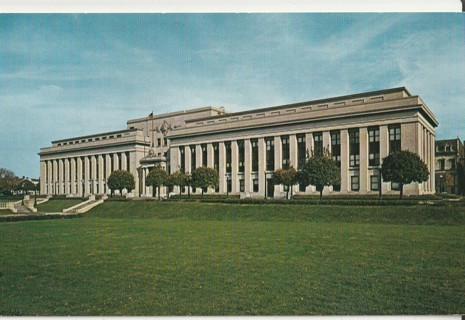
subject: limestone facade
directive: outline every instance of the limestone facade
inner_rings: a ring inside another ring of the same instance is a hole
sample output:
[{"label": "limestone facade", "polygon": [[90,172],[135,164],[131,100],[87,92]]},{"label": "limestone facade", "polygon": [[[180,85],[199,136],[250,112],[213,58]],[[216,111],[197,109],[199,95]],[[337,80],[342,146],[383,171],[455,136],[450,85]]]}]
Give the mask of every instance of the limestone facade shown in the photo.
[{"label": "limestone facade", "polygon": [[[379,181],[379,169],[382,159],[395,150],[408,150],[418,153],[433,174],[435,159],[435,128],[438,124],[433,114],[420,97],[411,95],[404,87],[234,113],[226,113],[223,108],[208,107],[145,117],[128,121],[126,130],[53,141],[51,147],[41,148],[41,192],[48,194],[81,195],[110,193],[105,183],[112,171],[119,169],[128,170],[135,176],[136,189],[127,191],[136,196],[152,196],[151,187],[145,187],[145,177],[154,165],[161,164],[170,173],[181,170],[189,174],[195,167],[206,166],[219,170],[220,184],[218,190],[210,189],[206,193],[239,194],[243,197],[282,197],[285,193],[283,186],[273,186],[270,180],[273,170],[290,166],[297,168],[301,167],[309,153],[320,153],[324,149],[328,149],[341,168],[341,184],[325,188],[324,194],[376,194],[381,186],[383,194],[398,193],[394,184]],[[420,184],[413,183],[405,187],[404,194],[429,194],[435,192],[434,173],[428,181]],[[315,193],[315,188],[311,186],[306,188],[296,185],[293,193]],[[194,193],[202,193],[200,189],[190,191]],[[179,189],[175,187],[172,191],[178,193]],[[164,196],[171,190],[163,190]]]}]

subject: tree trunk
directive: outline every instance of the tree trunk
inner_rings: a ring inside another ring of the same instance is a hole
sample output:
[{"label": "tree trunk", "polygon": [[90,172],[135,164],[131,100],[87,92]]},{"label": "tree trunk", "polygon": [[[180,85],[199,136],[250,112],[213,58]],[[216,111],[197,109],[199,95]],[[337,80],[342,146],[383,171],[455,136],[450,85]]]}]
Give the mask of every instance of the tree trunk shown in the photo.
[{"label": "tree trunk", "polygon": [[400,183],[400,199],[404,198],[403,197],[403,185],[404,187],[403,183]]},{"label": "tree trunk", "polygon": [[190,185],[188,185],[188,197],[190,200]]},{"label": "tree trunk", "polygon": [[286,196],[287,201],[289,198],[289,186],[287,189]]},{"label": "tree trunk", "polygon": [[159,185],[158,190],[158,200],[161,200],[160,189],[161,188]]},{"label": "tree trunk", "polygon": [[202,196],[201,196],[203,199],[204,192],[204,188],[202,188]]},{"label": "tree trunk", "polygon": [[322,199],[322,195],[323,189],[320,189],[320,196],[319,201],[320,203]]}]

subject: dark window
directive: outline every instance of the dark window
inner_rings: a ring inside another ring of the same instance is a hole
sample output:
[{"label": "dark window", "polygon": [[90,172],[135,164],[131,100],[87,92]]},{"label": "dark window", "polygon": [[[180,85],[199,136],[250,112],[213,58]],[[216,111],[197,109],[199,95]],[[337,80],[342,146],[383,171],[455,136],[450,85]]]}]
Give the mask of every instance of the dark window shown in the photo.
[{"label": "dark window", "polygon": [[333,185],[333,191],[336,192],[340,192],[341,188],[341,185],[340,184],[337,184]]},{"label": "dark window", "polygon": [[201,166],[202,166],[206,167],[207,165],[207,146],[206,144],[202,144],[201,146],[202,152],[202,162]]},{"label": "dark window", "polygon": [[244,192],[245,190],[245,181],[244,179],[240,179],[239,181],[240,187],[240,192]]},{"label": "dark window", "polygon": [[231,173],[231,168],[232,170],[231,163],[231,142],[225,142],[226,156],[226,171],[227,173]]},{"label": "dark window", "polygon": [[258,171],[259,162],[258,157],[258,140],[256,139],[252,140],[251,139],[252,151],[252,171],[254,172]]},{"label": "dark window", "polygon": [[282,147],[282,168],[287,169],[289,168],[290,164],[290,151],[289,136],[283,136],[281,137]]},{"label": "dark window", "polygon": [[379,133],[380,135],[379,127],[370,127],[369,129],[368,127],[369,147],[369,166],[379,166],[380,162],[380,138]]},{"label": "dark window", "polygon": [[[218,143],[214,143],[216,144],[213,144],[213,150],[214,156],[213,154],[214,160],[214,168],[218,173],[219,169],[219,147]],[[218,192],[217,190],[216,192]]]},{"label": "dark window", "polygon": [[317,156],[323,155],[323,142],[322,133],[320,132],[315,132],[317,133],[313,133],[314,147],[314,155]]},{"label": "dark window", "polygon": [[358,167],[360,162],[359,145],[359,130],[357,129],[352,129],[350,130],[349,131],[349,163],[350,167]]},{"label": "dark window", "polygon": [[373,191],[378,191],[379,189],[379,176],[377,175],[371,175],[370,178],[370,189]]},{"label": "dark window", "polygon": [[275,167],[274,160],[274,138],[268,138],[265,140],[266,146],[266,170],[270,171],[274,171],[274,165]]},{"label": "dark window", "polygon": [[456,169],[456,163],[455,159],[450,159],[451,168],[449,169],[454,169],[452,170]]},{"label": "dark window", "polygon": [[354,191],[359,191],[359,176],[351,176],[351,190]]},{"label": "dark window", "polygon": [[390,125],[389,128],[389,153],[397,152],[401,151],[401,129],[400,125]]},{"label": "dark window", "polygon": [[396,182],[391,182],[391,190],[396,191],[400,191],[400,184]]},{"label": "dark window", "polygon": [[[340,131],[334,131],[332,132],[331,133],[331,150],[332,158],[336,163],[339,168],[341,164],[341,148],[340,135]],[[334,186],[333,189],[334,191]]]},{"label": "dark window", "polygon": [[444,159],[441,159],[439,160],[440,170],[445,170],[445,161]]},{"label": "dark window", "polygon": [[161,138],[158,138],[157,141],[157,146],[161,146]]},{"label": "dark window", "polygon": [[302,168],[304,165],[306,161],[306,145],[305,134],[299,134],[301,135],[297,135],[297,152],[298,164],[298,168]]},{"label": "dark window", "polygon": [[185,173],[185,149],[186,148],[182,147],[180,149],[181,160],[180,158],[181,166],[181,172]]},{"label": "dark window", "polygon": [[244,171],[244,164],[245,154],[244,141],[242,140],[240,140],[237,142],[238,146],[238,159],[239,157],[238,170],[241,173],[245,172]]},{"label": "dark window", "polygon": [[165,138],[164,137],[163,142],[165,146],[169,144],[168,143],[167,138]]},{"label": "dark window", "polygon": [[306,190],[306,186],[303,184],[299,184],[299,191],[301,192],[305,192]]},{"label": "dark window", "polygon": [[253,190],[254,192],[258,192],[259,190],[259,183],[258,179],[253,179]]},{"label": "dark window", "polygon": [[229,177],[229,179],[227,179],[227,191],[228,193],[232,192],[232,181]]},{"label": "dark window", "polygon": [[191,173],[196,167],[196,150],[195,145],[191,145],[190,147],[191,157]]}]

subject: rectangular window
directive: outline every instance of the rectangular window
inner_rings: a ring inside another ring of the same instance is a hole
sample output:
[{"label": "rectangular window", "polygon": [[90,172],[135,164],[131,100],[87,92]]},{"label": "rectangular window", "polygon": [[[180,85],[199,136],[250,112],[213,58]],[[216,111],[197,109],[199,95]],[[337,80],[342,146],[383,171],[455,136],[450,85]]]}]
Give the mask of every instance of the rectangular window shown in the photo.
[{"label": "rectangular window", "polygon": [[232,192],[232,182],[231,178],[228,178],[227,181],[227,191],[228,193]]},{"label": "rectangular window", "polygon": [[451,165],[450,169],[454,170],[455,168],[456,170],[456,163],[455,159],[450,159],[450,163]]},{"label": "rectangular window", "polygon": [[191,157],[191,173],[196,167],[196,150],[195,145],[191,145],[190,147]]},{"label": "rectangular window", "polygon": [[181,164],[180,169],[182,173],[185,173],[185,149],[186,148],[182,147],[180,149],[180,154],[181,158],[180,160]]},{"label": "rectangular window", "polygon": [[368,127],[369,145],[369,166],[379,166],[380,162],[380,134],[379,127],[370,127],[369,129]]},{"label": "rectangular window", "polygon": [[240,192],[244,192],[245,190],[245,181],[244,179],[240,179],[239,182],[240,188]]},{"label": "rectangular window", "polygon": [[275,164],[274,163],[274,138],[268,138],[265,140],[266,146],[266,170],[270,171],[274,171]]},{"label": "rectangular window", "polygon": [[400,184],[395,182],[391,182],[391,190],[396,191],[400,191]]},{"label": "rectangular window", "polygon": [[202,162],[201,166],[202,166],[206,167],[207,165],[207,146],[206,144],[202,144],[201,146],[202,154]]},{"label": "rectangular window", "polygon": [[390,155],[392,153],[401,151],[401,126],[399,125],[391,125],[387,128],[389,128],[389,151]]},{"label": "rectangular window", "polygon": [[252,171],[257,173],[259,164],[258,155],[258,141],[257,139],[253,139],[252,141],[251,139],[252,153]]},{"label": "rectangular window", "polygon": [[297,149],[298,167],[299,169],[303,167],[306,161],[306,145],[305,134],[300,134],[298,135],[297,136]]},{"label": "rectangular window", "polygon": [[157,141],[157,146],[161,146],[161,138],[158,138]]},{"label": "rectangular window", "polygon": [[[219,169],[219,145],[220,144],[217,143],[213,144],[213,156],[214,168],[218,173]],[[217,190],[216,192],[218,192]]]},{"label": "rectangular window", "polygon": [[258,192],[259,190],[259,183],[258,179],[253,179],[253,190],[254,192]]},{"label": "rectangular window", "polygon": [[168,144],[167,138],[165,138],[163,139],[163,143],[166,147]]},{"label": "rectangular window", "polygon": [[322,133],[320,132],[315,132],[317,133],[313,133],[314,147],[314,155],[317,156],[323,155],[323,142]]},{"label": "rectangular window", "polygon": [[445,170],[445,161],[444,159],[441,159],[439,160],[440,170]]},{"label": "rectangular window", "polygon": [[226,171],[227,173],[231,173],[231,172],[232,166],[231,168],[232,163],[231,156],[232,156],[231,149],[231,142],[225,142],[226,158]]},{"label": "rectangular window", "polygon": [[359,191],[359,176],[351,176],[351,190],[354,191]]},{"label": "rectangular window", "polygon": [[349,163],[350,167],[354,168],[355,167],[359,167],[360,160],[359,147],[359,129],[353,129],[349,130]]},{"label": "rectangular window", "polygon": [[[331,135],[331,152],[333,160],[334,160],[339,168],[341,165],[341,152],[340,131],[334,131],[330,133]],[[333,189],[334,191],[334,186]]]},{"label": "rectangular window", "polygon": [[290,165],[290,151],[289,136],[283,136],[281,137],[282,147],[282,168],[284,169],[288,169]]},{"label": "rectangular window", "polygon": [[245,161],[245,151],[244,142],[243,140],[239,140],[238,142],[237,140],[238,148],[238,162],[239,160],[238,167],[238,172],[243,173],[245,168],[244,159]]},{"label": "rectangular window", "polygon": [[377,175],[371,175],[370,178],[370,189],[373,191],[379,191],[379,176]]}]

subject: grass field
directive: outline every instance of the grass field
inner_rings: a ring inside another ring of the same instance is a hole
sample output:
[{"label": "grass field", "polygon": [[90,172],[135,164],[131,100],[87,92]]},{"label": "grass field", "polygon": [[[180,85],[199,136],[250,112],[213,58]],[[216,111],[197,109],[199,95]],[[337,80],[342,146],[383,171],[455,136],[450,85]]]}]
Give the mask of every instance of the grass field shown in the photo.
[{"label": "grass field", "polygon": [[425,207],[361,207],[209,204],[205,203],[109,202],[95,208],[87,217],[76,219],[0,223],[0,315],[263,315],[458,314],[465,313],[465,208]]},{"label": "grass field", "polygon": [[62,212],[63,209],[69,208],[79,203],[83,202],[82,199],[52,199],[50,200],[37,206],[38,212]]}]

